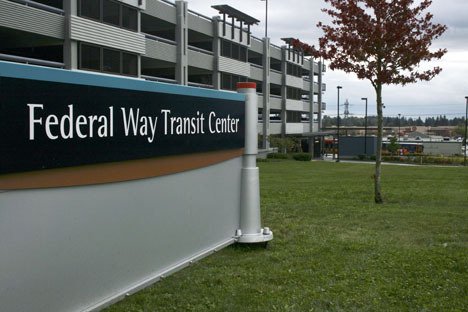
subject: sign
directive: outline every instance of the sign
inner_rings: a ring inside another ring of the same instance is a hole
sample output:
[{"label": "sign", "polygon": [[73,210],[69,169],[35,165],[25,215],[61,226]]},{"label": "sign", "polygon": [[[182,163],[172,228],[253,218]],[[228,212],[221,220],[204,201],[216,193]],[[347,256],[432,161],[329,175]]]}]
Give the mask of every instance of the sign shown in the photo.
[{"label": "sign", "polygon": [[254,87],[244,87],[243,94],[149,82],[143,80],[77,71],[60,70],[0,61],[0,238],[0,299],[2,311],[97,311],[216,251],[236,242],[263,242],[273,238],[270,230],[260,228],[260,206],[258,169],[255,165],[257,150],[257,97]]},{"label": "sign", "polygon": [[244,102],[221,98],[212,98],[179,94],[136,90],[12,77],[0,77],[0,174],[112,162],[224,150],[241,149],[244,144]]}]

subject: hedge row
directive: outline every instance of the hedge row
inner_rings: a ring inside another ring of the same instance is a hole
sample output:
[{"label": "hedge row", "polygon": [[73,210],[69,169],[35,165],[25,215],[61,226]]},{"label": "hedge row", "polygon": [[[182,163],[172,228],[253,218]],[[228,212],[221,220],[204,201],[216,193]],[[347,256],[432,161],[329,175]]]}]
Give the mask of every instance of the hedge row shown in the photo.
[{"label": "hedge row", "polygon": [[313,158],[312,157],[310,154],[306,153],[296,153],[292,154],[276,153],[270,153],[272,154],[268,154],[267,157],[269,159],[287,159],[291,158],[298,161],[309,161]]}]

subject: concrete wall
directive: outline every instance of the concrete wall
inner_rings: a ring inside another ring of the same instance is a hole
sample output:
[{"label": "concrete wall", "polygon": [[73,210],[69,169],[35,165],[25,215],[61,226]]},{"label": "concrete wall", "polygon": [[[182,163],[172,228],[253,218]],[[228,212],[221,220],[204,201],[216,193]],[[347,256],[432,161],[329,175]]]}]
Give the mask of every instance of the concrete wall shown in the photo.
[{"label": "concrete wall", "polygon": [[241,157],[212,166],[158,178],[91,186],[1,192],[0,197],[0,297],[1,311],[85,311],[113,301],[158,280],[160,276],[189,263],[192,258],[209,254],[214,248],[231,243],[239,222]]}]

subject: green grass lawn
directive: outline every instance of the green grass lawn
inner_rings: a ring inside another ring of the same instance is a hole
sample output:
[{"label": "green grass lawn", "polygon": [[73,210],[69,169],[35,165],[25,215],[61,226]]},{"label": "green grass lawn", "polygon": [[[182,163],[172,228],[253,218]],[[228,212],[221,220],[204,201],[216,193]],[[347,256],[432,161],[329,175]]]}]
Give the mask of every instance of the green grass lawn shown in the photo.
[{"label": "green grass lawn", "polygon": [[107,311],[468,311],[468,168],[461,168],[384,166],[382,184],[386,204],[378,205],[373,203],[373,165],[323,162],[274,161],[259,163],[260,169],[263,225],[268,226],[274,231],[274,239],[267,248],[233,245],[110,307]]}]

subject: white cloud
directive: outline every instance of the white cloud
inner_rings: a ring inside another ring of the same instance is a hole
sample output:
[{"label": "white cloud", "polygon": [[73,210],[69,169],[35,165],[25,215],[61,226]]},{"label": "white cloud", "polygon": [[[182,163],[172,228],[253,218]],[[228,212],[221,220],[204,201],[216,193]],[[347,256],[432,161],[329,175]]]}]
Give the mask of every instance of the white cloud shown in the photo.
[{"label": "white cloud", "polygon": [[[435,62],[430,66],[439,66],[443,68],[442,73],[431,81],[408,85],[404,87],[396,86],[388,86],[384,88],[383,100],[386,106],[385,115],[392,115],[402,114],[411,115],[446,114],[452,116],[453,114],[464,115],[465,98],[468,94],[468,18],[461,12],[468,12],[468,0],[435,0],[429,10],[434,16],[435,22],[446,24],[448,28],[447,32],[440,38],[434,42],[433,49],[448,48],[448,53],[440,60]],[[268,0],[269,12],[268,31],[273,43],[279,45],[284,44],[279,38],[286,37],[295,37],[310,44],[316,44],[321,31],[315,27],[318,21],[329,22],[328,16],[320,10],[326,3],[322,0]],[[341,72],[328,70],[324,77],[324,81],[327,85],[327,90],[324,96],[324,100],[327,104],[327,114],[336,114],[336,85],[343,85],[341,100],[348,98],[352,105],[350,109],[352,113],[363,114],[364,108],[362,97],[369,97],[369,114],[375,113],[375,97],[373,89],[368,81],[358,80],[354,75]],[[252,27],[253,34],[258,37],[264,37],[265,3],[259,0],[188,0],[190,9],[208,16],[214,16],[218,13],[210,6],[218,4],[228,4],[243,12],[260,20],[260,24]]]}]

